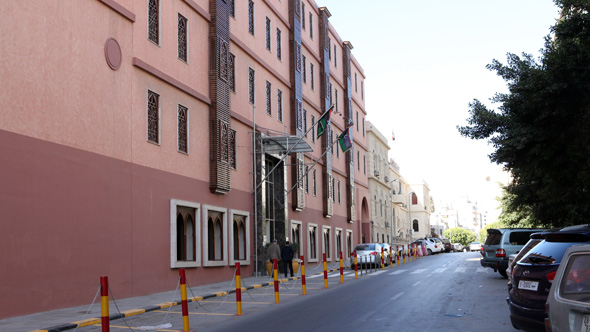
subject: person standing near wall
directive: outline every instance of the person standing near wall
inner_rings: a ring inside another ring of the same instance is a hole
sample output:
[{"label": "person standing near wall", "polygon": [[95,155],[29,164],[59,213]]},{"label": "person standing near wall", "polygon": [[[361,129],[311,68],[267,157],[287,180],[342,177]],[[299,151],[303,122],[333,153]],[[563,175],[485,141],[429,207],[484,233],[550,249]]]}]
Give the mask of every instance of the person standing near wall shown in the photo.
[{"label": "person standing near wall", "polygon": [[284,264],[284,269],[285,277],[287,277],[287,267],[289,271],[292,278],[294,276],[293,271],[292,260],[294,255],[294,251],[293,250],[290,246],[288,241],[286,241],[285,245],[281,250],[281,257]]}]

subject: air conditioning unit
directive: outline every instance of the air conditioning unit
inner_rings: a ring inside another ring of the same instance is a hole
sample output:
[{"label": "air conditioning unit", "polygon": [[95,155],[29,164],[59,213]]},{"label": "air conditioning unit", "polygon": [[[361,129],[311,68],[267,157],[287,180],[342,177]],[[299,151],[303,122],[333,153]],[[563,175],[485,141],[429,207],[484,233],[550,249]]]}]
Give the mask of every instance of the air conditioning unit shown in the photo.
[{"label": "air conditioning unit", "polygon": [[385,176],[384,179],[386,183],[390,181],[389,180],[388,176]]},{"label": "air conditioning unit", "polygon": [[378,176],[379,178],[380,174],[379,170],[374,170],[374,174],[377,178]]}]

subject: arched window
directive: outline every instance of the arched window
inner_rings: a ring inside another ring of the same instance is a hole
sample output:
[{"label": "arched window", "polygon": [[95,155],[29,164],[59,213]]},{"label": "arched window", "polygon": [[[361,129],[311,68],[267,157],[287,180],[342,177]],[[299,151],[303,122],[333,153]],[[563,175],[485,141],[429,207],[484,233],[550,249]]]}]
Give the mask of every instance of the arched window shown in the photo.
[{"label": "arched window", "polygon": [[309,230],[309,235],[310,255],[310,259],[317,259],[317,252],[316,233],[316,227],[311,226]]},{"label": "arched window", "polygon": [[219,216],[214,219],[210,216],[208,219],[208,260],[223,260],[223,254],[222,245],[223,241],[222,234],[222,224]]},{"label": "arched window", "polygon": [[176,261],[195,261],[195,226],[193,216],[193,212],[187,208],[178,208],[178,211],[176,221],[176,238],[177,244],[176,248],[177,254]]},{"label": "arched window", "polygon": [[245,233],[245,224],[243,216],[234,216],[233,229],[233,233],[234,251],[233,256],[234,254],[234,260],[244,260],[246,251],[245,244],[246,246]]},{"label": "arched window", "polygon": [[419,230],[419,224],[418,220],[413,220],[413,230],[416,232],[420,231]]}]

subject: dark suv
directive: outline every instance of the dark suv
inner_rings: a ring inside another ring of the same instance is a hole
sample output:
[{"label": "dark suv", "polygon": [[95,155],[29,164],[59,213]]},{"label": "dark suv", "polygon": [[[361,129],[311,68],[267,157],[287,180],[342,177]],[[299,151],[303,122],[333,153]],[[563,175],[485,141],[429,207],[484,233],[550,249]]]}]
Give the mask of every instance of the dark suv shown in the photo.
[{"label": "dark suv", "polygon": [[507,277],[506,269],[508,268],[509,259],[509,255],[519,252],[522,248],[529,240],[531,234],[544,231],[544,229],[516,228],[512,229],[487,229],[488,236],[482,250],[483,257],[481,258],[480,263],[483,267],[489,267],[500,273],[503,277]]},{"label": "dark suv", "polygon": [[543,240],[531,249],[521,260],[517,262],[512,272],[513,283],[507,301],[509,305],[511,322],[515,328],[530,331],[545,331],[544,320],[547,316],[545,312],[545,305],[553,279],[566,250],[571,246],[577,244],[590,244],[590,224],[562,228],[558,231],[550,231],[541,233]]}]

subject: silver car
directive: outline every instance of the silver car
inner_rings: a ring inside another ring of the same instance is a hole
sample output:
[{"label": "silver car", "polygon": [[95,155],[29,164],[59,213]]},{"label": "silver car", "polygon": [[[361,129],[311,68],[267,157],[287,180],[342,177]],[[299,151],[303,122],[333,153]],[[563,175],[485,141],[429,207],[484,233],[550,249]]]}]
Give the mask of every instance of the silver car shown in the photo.
[{"label": "silver car", "polygon": [[[582,245],[575,245],[567,249],[558,269],[555,273],[546,304],[546,309],[548,313],[545,324],[547,331],[557,332],[566,331],[590,331],[590,244],[584,244]],[[548,279],[554,276],[548,275]]]},{"label": "silver car", "polygon": [[[381,244],[375,243],[363,243],[356,246],[354,250],[357,256],[357,265],[372,265],[376,266],[380,268],[382,265],[382,261],[381,256],[382,252],[382,248]],[[350,262],[353,269],[354,267],[354,255],[353,255]]]}]

